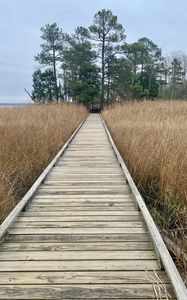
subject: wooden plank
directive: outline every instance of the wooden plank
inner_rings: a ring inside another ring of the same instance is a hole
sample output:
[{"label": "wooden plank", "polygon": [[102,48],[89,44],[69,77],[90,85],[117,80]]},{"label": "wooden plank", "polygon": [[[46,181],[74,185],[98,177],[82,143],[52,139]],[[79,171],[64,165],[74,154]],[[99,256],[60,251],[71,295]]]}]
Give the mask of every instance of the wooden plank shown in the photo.
[{"label": "wooden plank", "polygon": [[107,196],[108,194],[113,195],[123,195],[124,193],[128,194],[128,191],[117,191],[119,192],[106,190],[101,191],[95,190],[88,190],[80,191],[72,190],[68,190],[66,191],[41,191],[37,192],[37,195],[46,195],[44,194],[53,195],[82,195],[80,194],[89,195],[103,195]]},{"label": "wooden plank", "polygon": [[0,255],[0,261],[25,261],[30,260],[28,261],[35,260],[33,261],[40,260],[72,260],[70,261],[77,260],[129,260],[140,259],[147,260],[156,259],[156,257],[154,251],[150,250],[144,251],[139,250],[135,251],[130,251],[125,251],[71,251],[38,251],[32,252],[34,251],[11,252],[1,252]]},{"label": "wooden plank", "polygon": [[126,241],[124,242],[133,241],[150,241],[150,239],[147,233],[142,234],[138,233],[137,234],[133,233],[129,234],[130,233],[124,234],[126,233],[120,234],[88,234],[56,234],[47,234],[43,235],[34,233],[36,234],[28,234],[24,235],[20,234],[11,234],[7,236],[7,241],[20,242],[31,242],[29,243],[38,242],[54,242],[52,243],[61,242],[65,243],[69,242],[73,243],[78,242],[104,242],[108,241],[113,242],[121,242]]},{"label": "wooden plank", "polygon": [[[83,206],[77,207],[79,206],[74,206],[73,210],[78,212],[77,213],[78,215],[80,210],[82,212],[85,211],[89,212],[94,211],[101,211],[112,211],[110,212],[119,211],[129,211],[129,214],[131,214],[131,212],[130,211],[135,210],[135,205],[134,204],[132,205],[109,206],[105,206],[99,205],[97,207],[91,206]],[[32,205],[32,204],[28,206],[29,212],[33,211],[35,212],[39,211],[42,212],[60,212],[62,211],[71,213],[72,209],[71,207],[56,206],[44,205]]]},{"label": "wooden plank", "polygon": [[20,261],[0,261],[0,268],[1,272],[10,272],[21,271],[25,272],[36,271],[73,271],[131,271],[160,270],[160,267],[156,259],[152,260],[146,260],[142,259],[138,260],[96,260],[84,260],[72,260],[60,261],[56,260],[50,261]]},{"label": "wooden plank", "polygon": [[127,206],[127,210],[128,208],[135,209],[135,203],[132,202],[134,201],[123,202],[117,203],[119,202],[99,202],[95,203],[90,201],[80,202],[69,202],[53,201],[47,202],[33,201],[29,208],[38,207],[36,206],[44,208],[45,207],[51,207],[51,210],[58,208],[61,209],[75,209],[75,210],[83,208],[83,209],[87,208],[87,210],[92,209],[104,209],[104,208],[108,209],[108,207],[112,207],[116,209],[125,209]]},{"label": "wooden plank", "polygon": [[131,234],[136,233],[140,234],[143,233],[147,233],[147,229],[145,228],[10,228],[9,231],[10,234],[104,234],[118,234],[122,233]]},{"label": "wooden plank", "polygon": [[152,271],[102,271],[96,272],[92,271],[88,272],[84,271],[70,271],[65,272],[10,272],[1,272],[1,285],[32,284],[47,284],[47,285],[51,283],[56,284],[87,284],[91,283],[98,284],[128,284],[126,283],[135,284],[148,284],[152,283],[154,279],[157,281],[156,275],[160,278],[160,282],[169,283],[169,281],[164,271],[157,271],[156,273]]},{"label": "wooden plank", "polygon": [[124,199],[115,199],[109,198],[111,199],[104,198],[98,199],[100,198],[88,198],[84,199],[78,198],[67,198],[69,199],[63,198],[55,198],[51,197],[47,198],[42,198],[37,197],[32,200],[32,203],[40,204],[44,203],[48,204],[46,203],[54,204],[54,203],[66,205],[73,205],[71,206],[82,204],[95,204],[93,205],[100,204],[104,204],[102,205],[111,204],[109,205],[118,204],[125,204],[134,203],[133,199],[129,198],[131,197]]},{"label": "wooden plank", "polygon": [[111,189],[114,191],[125,190],[123,191],[129,190],[128,186],[125,186],[125,184],[117,185],[117,184],[112,186],[108,184],[108,185],[105,186],[104,184],[102,185],[97,185],[99,186],[93,185],[73,185],[56,185],[54,184],[49,186],[45,185],[41,185],[39,189],[39,191],[51,191],[60,190],[64,191],[68,190],[68,191],[73,189],[74,190],[80,191],[89,190],[98,190],[96,191],[111,190]]},{"label": "wooden plank", "polygon": [[133,250],[153,250],[153,245],[149,242],[136,242],[126,241],[124,242],[91,242],[93,243],[86,242],[80,243],[76,242],[70,243],[60,243],[62,242],[56,243],[52,242],[52,243],[48,242],[44,243],[45,242],[37,242],[39,243],[34,242],[30,243],[31,242],[24,242],[20,243],[12,242],[7,242],[1,245],[0,248],[0,252],[6,251],[10,252],[11,251],[105,251],[109,251],[113,250],[117,251],[122,250],[120,251]]},{"label": "wooden plank", "polygon": [[48,195],[35,195],[34,199],[45,199],[43,198],[47,199],[51,198],[53,199],[57,198],[62,199],[95,199],[101,199],[110,200],[108,199],[115,200],[120,200],[118,199],[124,200],[128,199],[130,196],[132,199],[132,195],[110,195],[112,194],[104,195],[87,195],[81,194],[79,195],[52,195],[54,196]]},{"label": "wooden plank", "polygon": [[132,222],[134,221],[128,222],[101,222],[84,222],[80,221],[74,222],[66,222],[58,221],[54,222],[46,221],[39,221],[31,222],[29,220],[25,221],[21,221],[23,222],[18,221],[13,224],[11,228],[36,228],[34,227],[43,228],[101,228],[145,228],[144,223],[142,222]]},{"label": "wooden plank", "polygon": [[[144,298],[149,299],[155,298],[155,292],[154,288],[152,284],[139,284],[133,285],[133,284],[97,285],[94,284],[90,285],[57,285],[47,284],[47,289],[45,285],[7,285],[1,285],[0,292],[0,299],[10,299],[9,296],[12,299],[42,299],[45,297],[48,299],[57,299],[61,300],[63,298],[67,299],[71,298],[76,299],[81,299],[90,298],[88,299],[102,298],[107,299],[112,297],[113,299],[120,298],[131,299],[136,297],[136,299],[140,299]],[[174,296],[172,290],[171,285],[167,284],[166,283],[165,287],[172,296]],[[166,297],[165,291],[161,288],[160,292],[162,299]]]},{"label": "wooden plank", "polygon": [[122,216],[105,216],[103,217],[102,215],[96,216],[45,216],[44,214],[44,216],[40,214],[40,216],[31,216],[27,214],[27,217],[21,216],[16,219],[21,222],[33,222],[42,221],[57,222],[61,221],[66,222],[71,222],[71,221],[75,222],[79,221],[77,222],[97,222],[95,221],[104,222],[108,222],[106,221],[115,222],[127,222],[131,221],[136,222],[142,222],[143,220],[142,216],[138,215]]},{"label": "wooden plank", "polygon": [[57,185],[64,186],[70,186],[75,185],[80,186],[84,185],[85,186],[89,185],[94,186],[100,185],[99,186],[104,184],[106,186],[112,186],[120,183],[122,184],[124,183],[123,180],[115,181],[113,180],[109,181],[103,180],[105,181],[100,180],[102,181],[92,180],[93,181],[87,180],[86,181],[86,177],[84,181],[77,180],[73,180],[69,181],[64,179],[64,180],[59,181],[53,180],[46,180],[45,182],[45,186],[50,186],[54,185],[59,186]]},{"label": "wooden plank", "polygon": [[103,170],[104,169],[96,170],[91,170],[90,172],[90,168],[89,166],[88,170],[83,170],[82,168],[78,170],[66,169],[66,171],[63,167],[62,170],[60,172],[56,172],[52,171],[51,172],[50,176],[48,178],[58,179],[70,176],[72,177],[75,176],[83,176],[85,179],[85,176],[92,177],[98,177],[100,176],[101,178],[105,177],[105,176],[109,178],[113,178],[117,176],[121,177],[122,173],[121,171],[115,171],[111,169]]},{"label": "wooden plank", "polygon": [[29,210],[21,212],[20,216],[58,216],[56,217],[61,216],[61,217],[70,216],[103,216],[103,218],[106,216],[122,216],[120,217],[127,216],[139,216],[140,214],[140,212],[136,210],[111,210],[113,211],[107,210],[100,211],[96,210],[87,210],[83,211],[83,210],[78,211],[74,210],[68,211],[34,211]]},{"label": "wooden plank", "polygon": [[[63,174],[56,176],[51,174],[46,177],[46,181],[53,181],[55,180],[56,182],[64,180],[78,180],[82,181],[89,180],[95,180],[96,178],[96,176],[93,174],[86,174],[86,176],[83,174],[74,174],[70,173],[70,174],[65,173],[67,174]],[[123,176],[121,175],[117,175],[107,174],[109,175],[103,174],[97,174],[97,179],[97,180],[101,179],[102,181],[103,177],[105,177],[105,181],[110,181],[114,179],[117,179],[122,180]]]},{"label": "wooden plank", "polygon": [[43,194],[49,194],[47,195],[54,194],[67,194],[65,193],[74,194],[96,194],[118,194],[129,194],[129,189],[123,188],[113,188],[109,187],[105,188],[104,187],[98,188],[94,188],[92,187],[88,188],[84,187],[80,188],[79,187],[75,187],[69,188],[71,187],[65,188],[54,188],[50,187],[52,188],[39,188],[39,190],[37,192],[38,195]]}]

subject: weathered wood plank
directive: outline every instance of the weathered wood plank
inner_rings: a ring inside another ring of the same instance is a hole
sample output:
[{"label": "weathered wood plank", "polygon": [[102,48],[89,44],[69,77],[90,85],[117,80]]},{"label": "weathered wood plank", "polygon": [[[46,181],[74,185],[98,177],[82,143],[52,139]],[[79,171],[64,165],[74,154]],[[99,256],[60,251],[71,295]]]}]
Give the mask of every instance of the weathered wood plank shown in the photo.
[{"label": "weathered wood plank", "polygon": [[156,255],[155,255],[154,251],[150,250],[144,251],[139,250],[135,251],[130,251],[126,250],[128,251],[105,251],[107,252],[101,251],[38,251],[32,252],[34,251],[18,252],[1,252],[0,255],[0,261],[13,261],[20,260],[18,261],[37,260],[72,260],[70,261],[77,260],[113,260],[127,260],[142,259],[147,260],[156,259]]},{"label": "weathered wood plank", "polygon": [[57,186],[73,186],[71,185],[80,186],[103,186],[101,185],[107,186],[111,186],[119,184],[123,184],[124,181],[122,180],[117,181],[111,180],[106,181],[108,180],[102,181],[90,180],[86,180],[86,177],[85,180],[70,180],[72,181],[64,180],[58,181],[50,180],[46,180],[45,182],[45,186],[49,186],[49,187],[54,185]]},{"label": "weathered wood plank", "polygon": [[91,283],[98,284],[148,284],[152,283],[154,279],[157,280],[156,275],[160,278],[160,282],[169,283],[169,281],[164,271],[157,271],[156,274],[152,271],[102,271],[96,272],[92,271],[88,272],[83,271],[71,272],[73,271],[60,272],[55,272],[1,272],[1,281],[0,290],[2,285],[19,284],[51,284],[87,284]]},{"label": "weathered wood plank", "polygon": [[121,204],[134,204],[134,202],[130,197],[125,199],[103,199],[95,198],[97,199],[91,198],[87,199],[74,198],[76,199],[71,198],[67,199],[55,198],[50,197],[52,198],[36,198],[32,200],[32,203],[35,204],[42,204],[44,203],[55,204],[72,205],[72,206],[82,204],[90,204],[94,205],[101,204],[106,205],[106,204],[110,205]]},{"label": "weathered wood plank", "polygon": [[91,242],[93,243],[86,242],[80,243],[76,242],[72,243],[56,243],[52,242],[52,243],[47,242],[45,243],[41,242],[35,243],[37,242],[28,243],[30,242],[15,243],[17,242],[6,242],[6,245],[5,243],[0,246],[0,252],[7,251],[74,251],[105,251],[109,251],[113,250],[117,251],[122,250],[120,251],[133,250],[153,250],[153,245],[149,242],[132,242],[126,241],[124,242]]},{"label": "weathered wood plank", "polygon": [[92,199],[115,200],[125,200],[129,198],[133,199],[131,194],[127,195],[110,195],[112,194],[104,195],[101,194],[97,195],[88,195],[80,194],[78,195],[52,195],[54,196],[48,195],[35,195],[34,199],[58,199],[56,198],[63,199],[75,199],[73,200],[80,199],[87,200]]},{"label": "weathered wood plank", "polygon": [[9,231],[10,234],[104,234],[131,234],[135,233],[139,234],[143,233],[147,233],[147,229],[145,228],[10,228]]},{"label": "weathered wood plank", "polygon": [[27,217],[21,216],[16,219],[21,222],[35,222],[39,221],[56,222],[60,222],[58,221],[65,222],[89,222],[109,222],[131,222],[129,221],[138,222],[142,222],[143,220],[142,216],[141,215],[119,216],[107,216],[107,215],[103,217],[103,215],[95,216],[49,216],[41,215],[41,213],[38,217],[37,215],[31,216],[27,214]]},{"label": "weathered wood plank", "polygon": [[95,206],[93,207],[102,206],[121,206],[119,207],[128,206],[135,206],[135,203],[132,199],[128,199],[124,201],[120,200],[121,201],[113,200],[112,202],[112,198],[110,201],[106,200],[105,201],[103,200],[100,201],[99,199],[87,200],[86,199],[81,201],[77,200],[71,200],[71,199],[63,201],[63,199],[59,199],[59,198],[54,200],[50,198],[50,200],[48,197],[47,201],[44,199],[35,199],[32,201],[32,205],[52,206],[69,206],[73,208],[75,206]]},{"label": "weathered wood plank", "polygon": [[[145,298],[150,299],[155,298],[155,292],[154,288],[152,284],[130,284],[102,285],[97,285],[93,284],[89,285],[54,285],[48,284],[47,289],[45,285],[1,285],[0,292],[0,299],[10,299],[9,296],[12,299],[42,299],[45,297],[48,299],[57,299],[61,300],[63,298],[67,299],[72,298],[76,299],[76,298],[80,299],[91,298],[89,299],[102,298],[107,299],[112,297],[113,299],[120,298],[130,299],[134,298],[139,299]],[[174,296],[171,286],[168,284],[165,285],[170,295]],[[160,292],[162,299],[167,296],[163,288],[161,287]]]},{"label": "weathered wood plank", "polygon": [[114,185],[111,186],[110,184],[106,185],[97,185],[99,186],[87,184],[81,185],[58,185],[54,184],[49,186],[45,185],[41,185],[39,189],[37,190],[42,191],[56,191],[54,190],[60,191],[64,191],[68,190],[68,191],[73,189],[74,190],[80,191],[89,190],[95,190],[100,191],[107,190],[107,191],[112,189],[114,191],[124,191],[129,190],[128,186],[123,185],[125,184],[117,185],[118,184]]},{"label": "weathered wood plank", "polygon": [[133,241],[150,241],[150,239],[147,233],[142,234],[138,233],[134,233],[130,234],[129,233],[117,234],[86,234],[88,233],[82,234],[52,234],[47,234],[43,235],[35,233],[36,234],[28,234],[24,235],[18,234],[11,234],[7,236],[7,240],[15,242],[15,241],[20,242],[31,242],[29,243],[36,242],[64,242],[62,243],[71,242],[71,243],[78,242],[102,242],[106,241],[115,242],[121,242],[126,241],[124,242]]},{"label": "weathered wood plank", "polygon": [[140,215],[140,212],[136,210],[110,210],[101,210],[103,211],[95,210],[87,210],[83,211],[83,210],[78,211],[74,210],[68,211],[54,211],[56,212],[49,210],[51,211],[34,211],[28,210],[30,211],[25,211],[20,214],[20,216],[62,216],[62,217],[67,216],[103,216],[103,218],[106,216],[128,216],[126,215],[132,216],[136,216]]},{"label": "weathered wood plank", "polygon": [[[47,180],[43,183],[53,181],[60,182],[65,180],[70,182],[78,180],[82,182],[87,181],[85,180],[94,181],[96,177],[96,176],[92,174],[86,174],[86,176],[83,175],[85,174],[80,174],[80,176],[77,172],[77,174],[66,174],[59,176],[54,176],[48,175],[46,179]],[[122,180],[122,176],[120,175],[107,175],[107,177],[104,173],[104,175],[97,174],[97,180],[102,180],[104,176],[105,177],[105,181],[107,182],[111,182],[109,181],[116,179]]]},{"label": "weathered wood plank", "polygon": [[58,221],[54,222],[44,221],[39,221],[31,222],[29,220],[25,221],[19,221],[15,222],[12,226],[12,228],[16,228],[21,227],[28,228],[32,227],[32,228],[36,227],[41,228],[145,228],[145,226],[143,222],[132,222],[134,221],[128,222],[101,222],[84,222],[80,221],[74,222],[64,222]]},{"label": "weathered wood plank", "polygon": [[[110,211],[114,213],[114,211],[131,211],[135,210],[135,206],[133,203],[133,205],[107,206],[105,206],[99,205],[95,207],[93,206],[74,206],[73,210],[76,211],[78,216],[80,210],[82,212],[85,211],[89,212],[93,211],[97,212],[106,211]],[[34,205],[30,204],[28,207],[30,213],[31,211],[38,212],[36,211],[45,212],[60,212],[62,211],[71,213],[72,209],[71,207],[66,206],[58,206],[52,205],[54,206],[47,205]],[[131,212],[128,213],[131,214]]]},{"label": "weathered wood plank", "polygon": [[142,260],[144,259],[136,260],[88,260],[72,260],[60,261],[56,260],[50,261],[13,261],[0,261],[0,268],[1,272],[9,272],[22,271],[26,272],[35,271],[76,271],[131,271],[160,270],[160,267],[156,259],[152,260]]}]

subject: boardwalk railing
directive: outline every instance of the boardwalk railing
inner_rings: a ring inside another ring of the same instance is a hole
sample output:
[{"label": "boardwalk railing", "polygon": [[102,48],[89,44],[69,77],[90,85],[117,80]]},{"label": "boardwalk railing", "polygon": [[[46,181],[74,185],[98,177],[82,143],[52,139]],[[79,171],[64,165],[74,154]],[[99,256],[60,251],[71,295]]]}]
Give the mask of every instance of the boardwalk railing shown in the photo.
[{"label": "boardwalk railing", "polygon": [[187,290],[183,281],[175,265],[165,244],[152,218],[147,208],[143,199],[134,182],[124,161],[119,152],[114,142],[102,116],[100,116],[109,139],[123,171],[128,183],[131,189],[138,206],[143,216],[149,231],[149,233],[155,247],[156,252],[160,259],[168,276],[170,279],[176,294],[178,300],[187,300]]}]

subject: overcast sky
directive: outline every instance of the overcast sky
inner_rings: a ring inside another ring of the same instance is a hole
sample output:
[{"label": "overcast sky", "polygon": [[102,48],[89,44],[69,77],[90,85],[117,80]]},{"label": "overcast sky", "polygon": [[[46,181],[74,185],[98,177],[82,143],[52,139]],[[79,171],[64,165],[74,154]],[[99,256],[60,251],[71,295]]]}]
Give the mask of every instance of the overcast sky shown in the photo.
[{"label": "overcast sky", "polygon": [[123,24],[126,31],[127,38],[127,42],[134,42],[139,38],[145,36],[151,39],[163,49],[164,54],[177,50],[181,50],[187,53],[187,0],[88,0],[0,0],[0,102],[19,102],[29,100],[23,89],[32,90],[32,74],[37,65],[33,58],[40,50],[39,46],[41,42],[40,37],[40,30],[41,26],[55,22],[66,32],[71,33],[78,26],[88,26],[92,23],[93,16],[97,11],[103,8],[110,9],[118,16],[118,21]]}]

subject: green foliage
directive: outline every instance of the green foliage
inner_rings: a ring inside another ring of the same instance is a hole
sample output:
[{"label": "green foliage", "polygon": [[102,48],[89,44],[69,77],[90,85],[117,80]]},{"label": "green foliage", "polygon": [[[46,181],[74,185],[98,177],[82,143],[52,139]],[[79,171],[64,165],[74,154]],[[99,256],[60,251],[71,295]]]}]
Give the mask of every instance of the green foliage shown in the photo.
[{"label": "green foliage", "polygon": [[61,60],[61,52],[63,48],[63,45],[64,35],[61,29],[60,30],[56,23],[54,23],[50,25],[48,24],[40,28],[42,33],[41,37],[44,42],[40,45],[41,47],[41,51],[39,54],[35,56],[35,60],[39,62],[41,65],[48,66],[53,66],[54,58],[56,62],[57,61]]},{"label": "green foliage", "polygon": [[169,63],[163,58],[161,50],[154,42],[145,37],[139,39],[133,43],[129,44],[125,42],[125,30],[111,10],[103,9],[95,14],[91,26],[87,28],[81,26],[76,28],[74,33],[70,35],[63,33],[56,23],[46,25],[41,28],[42,36],[41,52],[35,56],[35,60],[39,63],[42,70],[34,72],[33,77],[33,98],[42,100],[46,97],[47,100],[57,101],[63,97],[67,102],[70,97],[74,100],[85,104],[99,98],[102,106],[105,102],[109,103],[113,101],[123,99],[125,100],[163,97],[168,98],[187,97],[187,86],[184,69],[187,70],[187,57],[182,66],[182,60],[175,56]]},{"label": "green foliage", "polygon": [[176,58],[175,57],[171,63],[171,80],[172,84],[182,84],[182,82],[184,74],[182,66],[181,61]]},{"label": "green foliage", "polygon": [[[89,28],[90,33],[90,37],[94,42],[97,47],[99,56],[101,60],[101,108],[105,100],[106,88],[105,90],[106,84],[106,80],[107,82],[108,91],[107,92],[107,100],[109,100],[110,73],[109,71],[110,67],[111,58],[115,58],[115,52],[118,51],[118,46],[120,42],[124,40],[125,36],[124,31],[125,31],[122,25],[118,23],[117,16],[114,16],[111,10],[102,9],[94,16],[93,23]],[[106,67],[109,70],[106,73]]]},{"label": "green foliage", "polygon": [[132,98],[136,99],[140,99],[143,95],[146,96],[143,92],[143,88],[141,84],[139,83],[135,83],[131,86],[132,92]]},{"label": "green foliage", "polygon": [[154,207],[153,208],[151,211],[151,214],[153,218],[153,220],[154,220],[156,224],[161,225],[159,226],[163,225],[163,217],[159,211]]},{"label": "green foliage", "polygon": [[66,87],[70,96],[75,100],[79,102],[86,103],[93,101],[95,97],[98,97],[99,91],[99,76],[98,72],[99,70],[95,63],[96,53],[92,50],[92,46],[88,39],[88,30],[82,27],[78,27],[73,35],[68,37],[69,47],[64,52],[64,58],[62,68],[67,71],[65,73],[66,81]]},{"label": "green foliage", "polygon": [[115,43],[122,41],[125,37],[124,33],[124,29],[122,25],[118,23],[117,16],[114,16],[111,10],[102,9],[95,14],[93,21],[93,23],[89,28],[91,34],[91,38],[96,41],[99,42],[103,42],[103,39],[106,44],[112,43],[110,44]]},{"label": "green foliage", "polygon": [[55,90],[55,97],[57,101],[59,98],[58,88],[57,75],[57,63],[62,60],[62,56],[61,56],[63,48],[64,35],[61,29],[60,30],[56,23],[52,23],[54,24],[43,26],[41,29],[42,35],[41,37],[44,42],[41,45],[41,52],[37,55],[35,56],[35,60],[37,61],[43,66],[47,68],[50,68],[53,73],[53,78]]},{"label": "green foliage", "polygon": [[[55,100],[56,94],[56,89],[54,80],[54,76],[53,72],[49,69],[47,69],[43,72],[39,69],[33,73],[33,87],[32,98],[34,102],[51,102]],[[58,90],[59,95],[62,93],[61,86],[60,87],[59,85]]]}]

